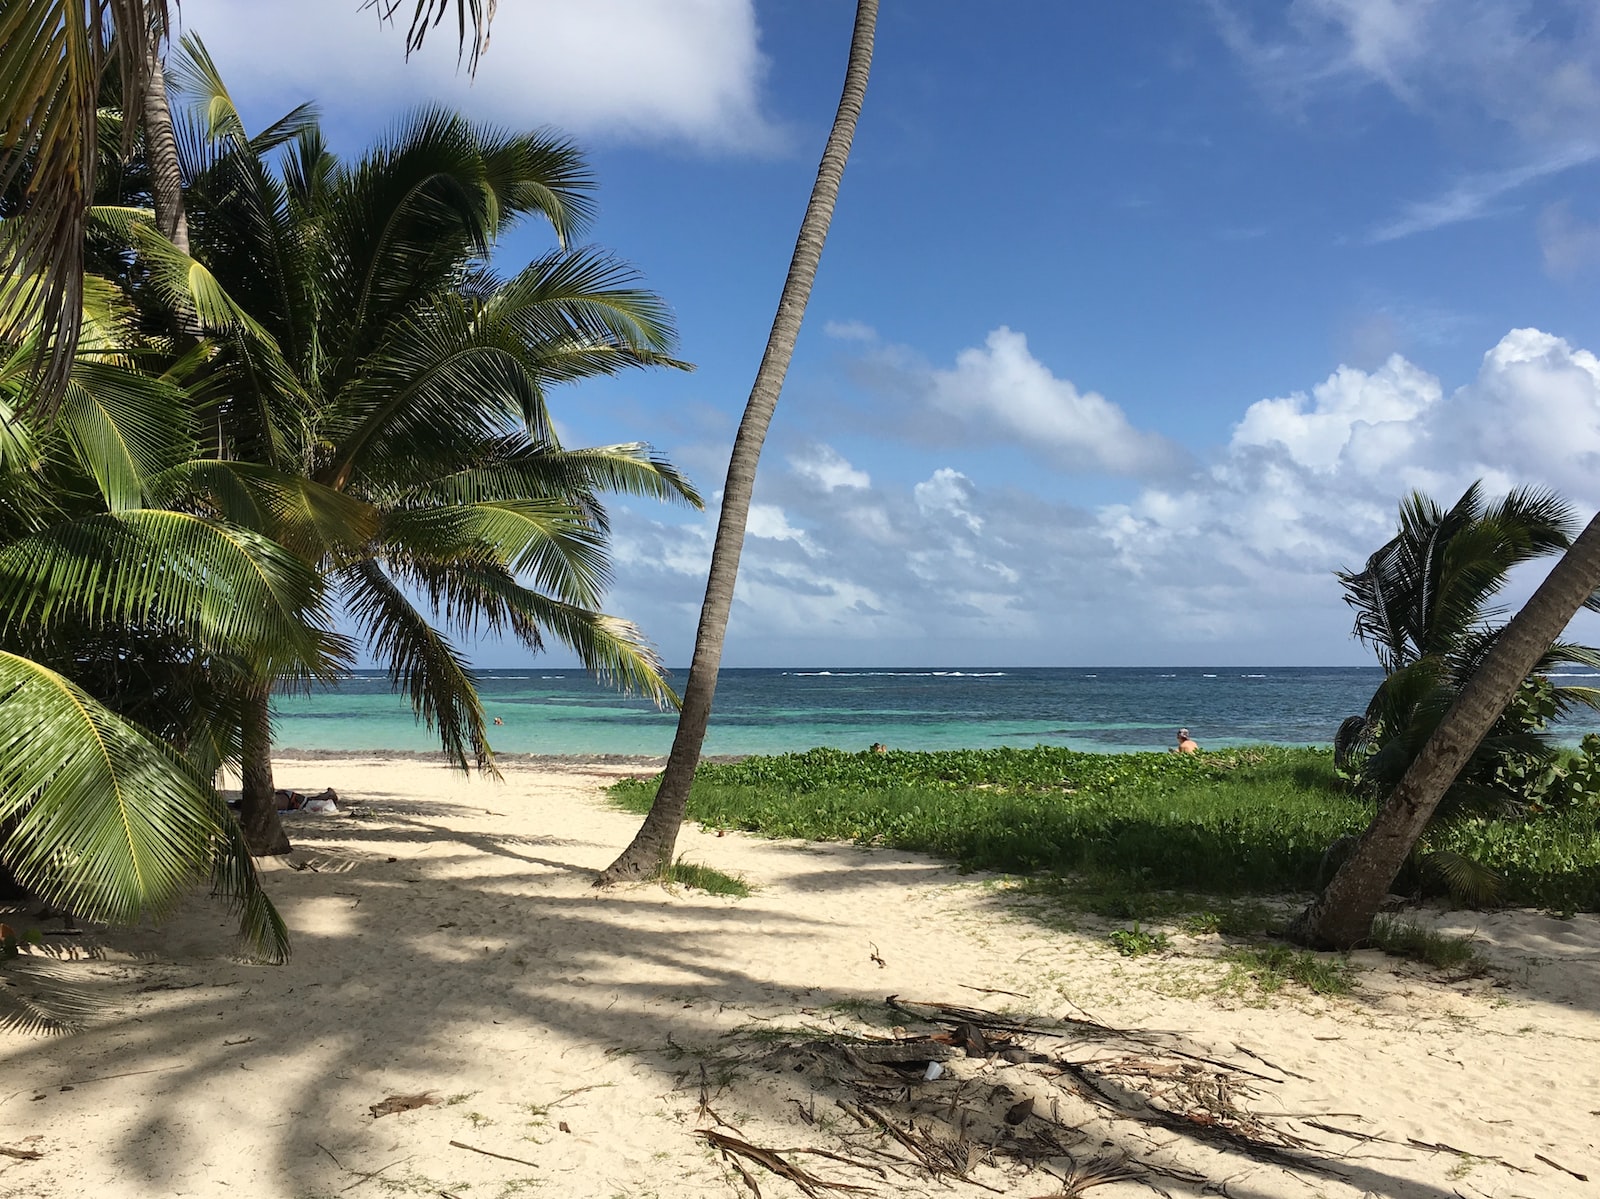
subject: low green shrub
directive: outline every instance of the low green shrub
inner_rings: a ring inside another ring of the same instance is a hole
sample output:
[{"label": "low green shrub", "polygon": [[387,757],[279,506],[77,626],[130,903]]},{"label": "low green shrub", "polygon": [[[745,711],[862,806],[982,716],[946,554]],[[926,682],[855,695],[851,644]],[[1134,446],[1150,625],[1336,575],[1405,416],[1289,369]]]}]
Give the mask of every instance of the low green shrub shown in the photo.
[{"label": "low green shrub", "polygon": [[1154,932],[1140,928],[1137,922],[1132,928],[1114,929],[1108,935],[1108,939],[1120,955],[1128,957],[1142,956],[1167,950],[1170,946],[1169,938],[1164,932]]},{"label": "low green shrub", "polygon": [[[1057,878],[1080,891],[1087,909],[1113,919],[1155,918],[1165,903],[1171,916],[1216,905],[1192,898],[1313,891],[1323,877],[1330,845],[1365,828],[1373,815],[1370,802],[1351,793],[1335,773],[1330,749],[1260,747],[1195,754],[1092,754],[1041,746],[1030,749],[857,753],[826,749],[701,766],[689,802],[689,817],[707,826],[745,830],[772,837],[859,842],[930,853],[972,869]],[[1422,849],[1469,857],[1503,879],[1498,902],[1564,911],[1600,910],[1600,799],[1582,799],[1555,809],[1459,820],[1430,832]],[[656,792],[653,779],[633,779],[612,787],[614,801],[639,813],[647,809]],[[1400,886],[1423,887],[1428,879],[1413,869]]]}]

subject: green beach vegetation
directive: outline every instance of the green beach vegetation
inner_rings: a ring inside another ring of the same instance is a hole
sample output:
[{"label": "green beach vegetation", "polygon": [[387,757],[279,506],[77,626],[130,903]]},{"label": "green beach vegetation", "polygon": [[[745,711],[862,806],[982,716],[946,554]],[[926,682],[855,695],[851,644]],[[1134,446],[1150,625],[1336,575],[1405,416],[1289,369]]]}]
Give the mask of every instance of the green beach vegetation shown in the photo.
[{"label": "green beach vegetation", "polygon": [[[1197,754],[1093,754],[1042,746],[1034,748],[927,752],[852,753],[829,749],[701,766],[689,799],[689,818],[707,827],[747,831],[770,837],[853,842],[929,853],[969,869],[1021,875],[1074,901],[1104,905],[1107,895],[1123,899],[1103,907],[1106,915],[1136,917],[1161,907],[1145,897],[1176,893],[1186,897],[1167,913],[1213,909],[1208,897],[1276,896],[1316,890],[1336,865],[1329,847],[1369,825],[1374,807],[1335,770],[1331,749],[1260,747]],[[1560,910],[1600,910],[1600,794],[1586,793],[1558,809],[1461,817],[1428,833],[1420,849],[1468,855],[1501,878],[1500,903]],[[632,811],[645,811],[654,793],[654,779],[630,779],[611,788],[613,800]],[[1443,892],[1447,882],[1413,862],[1397,885],[1403,890]]]}]

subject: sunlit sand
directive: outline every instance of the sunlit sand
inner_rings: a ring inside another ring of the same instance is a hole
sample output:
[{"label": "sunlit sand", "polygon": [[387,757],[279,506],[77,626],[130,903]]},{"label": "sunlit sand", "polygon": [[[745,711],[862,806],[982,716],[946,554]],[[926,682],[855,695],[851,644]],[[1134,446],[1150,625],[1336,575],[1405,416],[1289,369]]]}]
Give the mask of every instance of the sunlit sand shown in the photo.
[{"label": "sunlit sand", "polygon": [[[1600,920],[1527,914],[1424,913],[1420,918],[1478,935],[1489,973],[1455,978],[1371,953],[1358,954],[1355,995],[1326,1001],[1291,985],[1274,994],[1228,985],[1216,938],[1173,936],[1173,952],[1125,960],[1106,941],[1107,924],[1029,908],[999,883],[908,854],[685,832],[679,850],[759,887],[743,901],[648,886],[597,894],[589,882],[629,839],[637,821],[604,805],[599,788],[628,765],[509,766],[503,783],[466,779],[425,761],[280,762],[278,785],[314,792],[332,784],[353,815],[289,817],[297,851],[266,878],[294,933],[294,959],[277,969],[236,960],[225,914],[198,902],[165,929],[54,940],[89,954],[75,966],[104,1004],[92,1028],[73,1037],[0,1036],[0,1150],[0,1197],[428,1195],[721,1196],[751,1193],[740,1168],[770,1197],[802,1194],[797,1183],[705,1134],[771,1153],[801,1176],[887,1195],[1055,1195],[1071,1169],[1131,1175],[1093,1188],[1094,1196],[1224,1193],[1245,1198],[1585,1194],[1600,1182],[1600,1100],[1592,1062],[1600,1048]],[[977,1032],[989,1052],[940,1051],[938,1078],[852,1050],[856,1040]],[[975,1008],[973,1029],[915,1017]]]}]

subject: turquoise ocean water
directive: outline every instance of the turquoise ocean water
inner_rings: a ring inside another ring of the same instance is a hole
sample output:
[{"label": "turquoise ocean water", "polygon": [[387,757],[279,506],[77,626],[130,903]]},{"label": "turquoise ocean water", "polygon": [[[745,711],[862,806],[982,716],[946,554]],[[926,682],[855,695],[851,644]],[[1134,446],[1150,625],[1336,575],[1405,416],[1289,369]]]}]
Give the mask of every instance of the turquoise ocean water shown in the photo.
[{"label": "turquoise ocean water", "polygon": [[[1206,748],[1248,743],[1326,744],[1345,716],[1362,711],[1382,675],[1377,668],[1204,668],[918,669],[731,669],[721,672],[707,754],[777,753],[822,745],[857,750],[876,742],[907,749],[981,748],[1046,744],[1095,751],[1152,750],[1172,745],[1177,727],[1186,725]],[[526,669],[481,672],[479,688],[488,714],[505,722],[491,731],[496,752],[571,755],[664,755],[670,747],[676,716],[597,685],[580,670]],[[359,672],[334,689],[276,698],[275,743],[279,749],[437,751],[438,744],[379,672]],[[1594,717],[1562,732],[1565,741],[1600,727]]]}]

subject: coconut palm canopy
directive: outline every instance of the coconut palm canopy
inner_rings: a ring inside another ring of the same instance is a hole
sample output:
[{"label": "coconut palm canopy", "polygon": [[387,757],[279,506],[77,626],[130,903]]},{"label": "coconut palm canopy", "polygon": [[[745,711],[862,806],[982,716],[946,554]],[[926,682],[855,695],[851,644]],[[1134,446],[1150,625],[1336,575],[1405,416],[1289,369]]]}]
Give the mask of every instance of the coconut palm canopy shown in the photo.
[{"label": "coconut palm canopy", "polygon": [[[246,932],[271,956],[286,952],[283,926],[259,891],[240,827],[209,782],[217,764],[241,761],[271,682],[335,677],[351,660],[353,642],[335,630],[341,606],[460,764],[493,762],[471,676],[452,634],[503,630],[536,649],[551,635],[573,647],[595,673],[665,701],[673,697],[641,632],[597,607],[608,579],[606,491],[699,504],[692,485],[644,444],[569,450],[559,443],[545,402],[551,386],[632,366],[674,366],[670,313],[624,266],[599,251],[567,248],[588,214],[592,186],[577,150],[557,138],[485,130],[444,111],[423,111],[362,160],[345,164],[324,151],[312,113],[301,109],[251,138],[199,43],[191,44],[179,72],[194,104],[179,124],[194,232],[190,256],[153,229],[138,163],[99,175],[89,259],[106,274],[85,276],[68,372],[47,406],[32,366],[54,334],[27,279],[11,274],[3,297],[11,331],[0,350],[0,864],[37,894],[90,918],[122,921],[163,910],[207,875],[241,908]],[[498,234],[529,214],[548,221],[558,245],[505,278],[486,263]],[[28,180],[16,178],[7,195],[26,213]]]},{"label": "coconut palm canopy", "polygon": [[[654,653],[636,628],[597,611],[607,580],[605,490],[699,504],[695,490],[669,464],[640,443],[569,451],[559,443],[546,403],[550,387],[632,367],[684,365],[670,356],[674,335],[669,310],[623,265],[599,250],[568,247],[589,216],[593,183],[576,149],[556,136],[493,131],[437,108],[419,112],[360,160],[344,163],[325,149],[311,113],[300,109],[251,138],[201,43],[187,38],[173,77],[186,91],[190,114],[180,127],[194,257],[151,252],[153,289],[163,305],[191,307],[215,351],[188,380],[220,459],[251,463],[295,480],[292,502],[244,486],[233,502],[295,514],[297,525],[280,534],[324,570],[345,610],[458,762],[489,760],[483,717],[459,651],[445,633],[507,632],[537,650],[548,633],[569,645],[592,672],[663,701],[671,698]],[[559,245],[511,275],[500,276],[486,261],[499,234],[530,215],[548,222]]]},{"label": "coconut palm canopy", "polygon": [[[1364,728],[1370,745],[1360,773],[1375,795],[1391,790],[1502,633],[1506,614],[1498,599],[1512,571],[1523,564],[1564,553],[1579,525],[1571,506],[1548,490],[1519,489],[1494,502],[1485,499],[1481,484],[1475,483],[1448,510],[1418,492],[1401,502],[1398,534],[1371,556],[1361,571],[1338,573],[1346,600],[1356,612],[1355,635],[1373,647],[1387,674],[1368,707]],[[1554,686],[1541,679],[1567,665],[1600,670],[1600,650],[1558,640],[1540,658],[1522,694],[1482,743],[1441,809],[1446,815],[1473,806],[1500,805],[1516,797],[1507,791],[1503,768],[1511,758],[1543,759],[1551,752],[1539,733],[1547,721],[1579,706],[1600,707],[1600,691],[1590,687]],[[1600,611],[1600,596],[1592,596],[1587,606]]]},{"label": "coconut palm canopy", "polygon": [[[49,334],[37,340],[35,364],[48,366],[31,400],[54,401],[65,382],[77,336],[86,238],[103,158],[101,111],[109,84],[120,112],[140,114],[170,25],[168,0],[16,0],[0,9],[0,193],[21,182],[27,204],[11,213],[0,246],[0,279],[8,288],[26,280],[27,308],[38,314],[37,326]],[[460,46],[473,70],[487,41],[495,0],[454,0]],[[421,47],[425,34],[445,18],[451,0],[418,0],[407,34],[406,54]],[[394,18],[402,0],[368,0],[386,21]],[[137,123],[129,122],[119,143],[122,158],[133,151]],[[14,324],[0,331],[15,336],[20,328]]]}]

